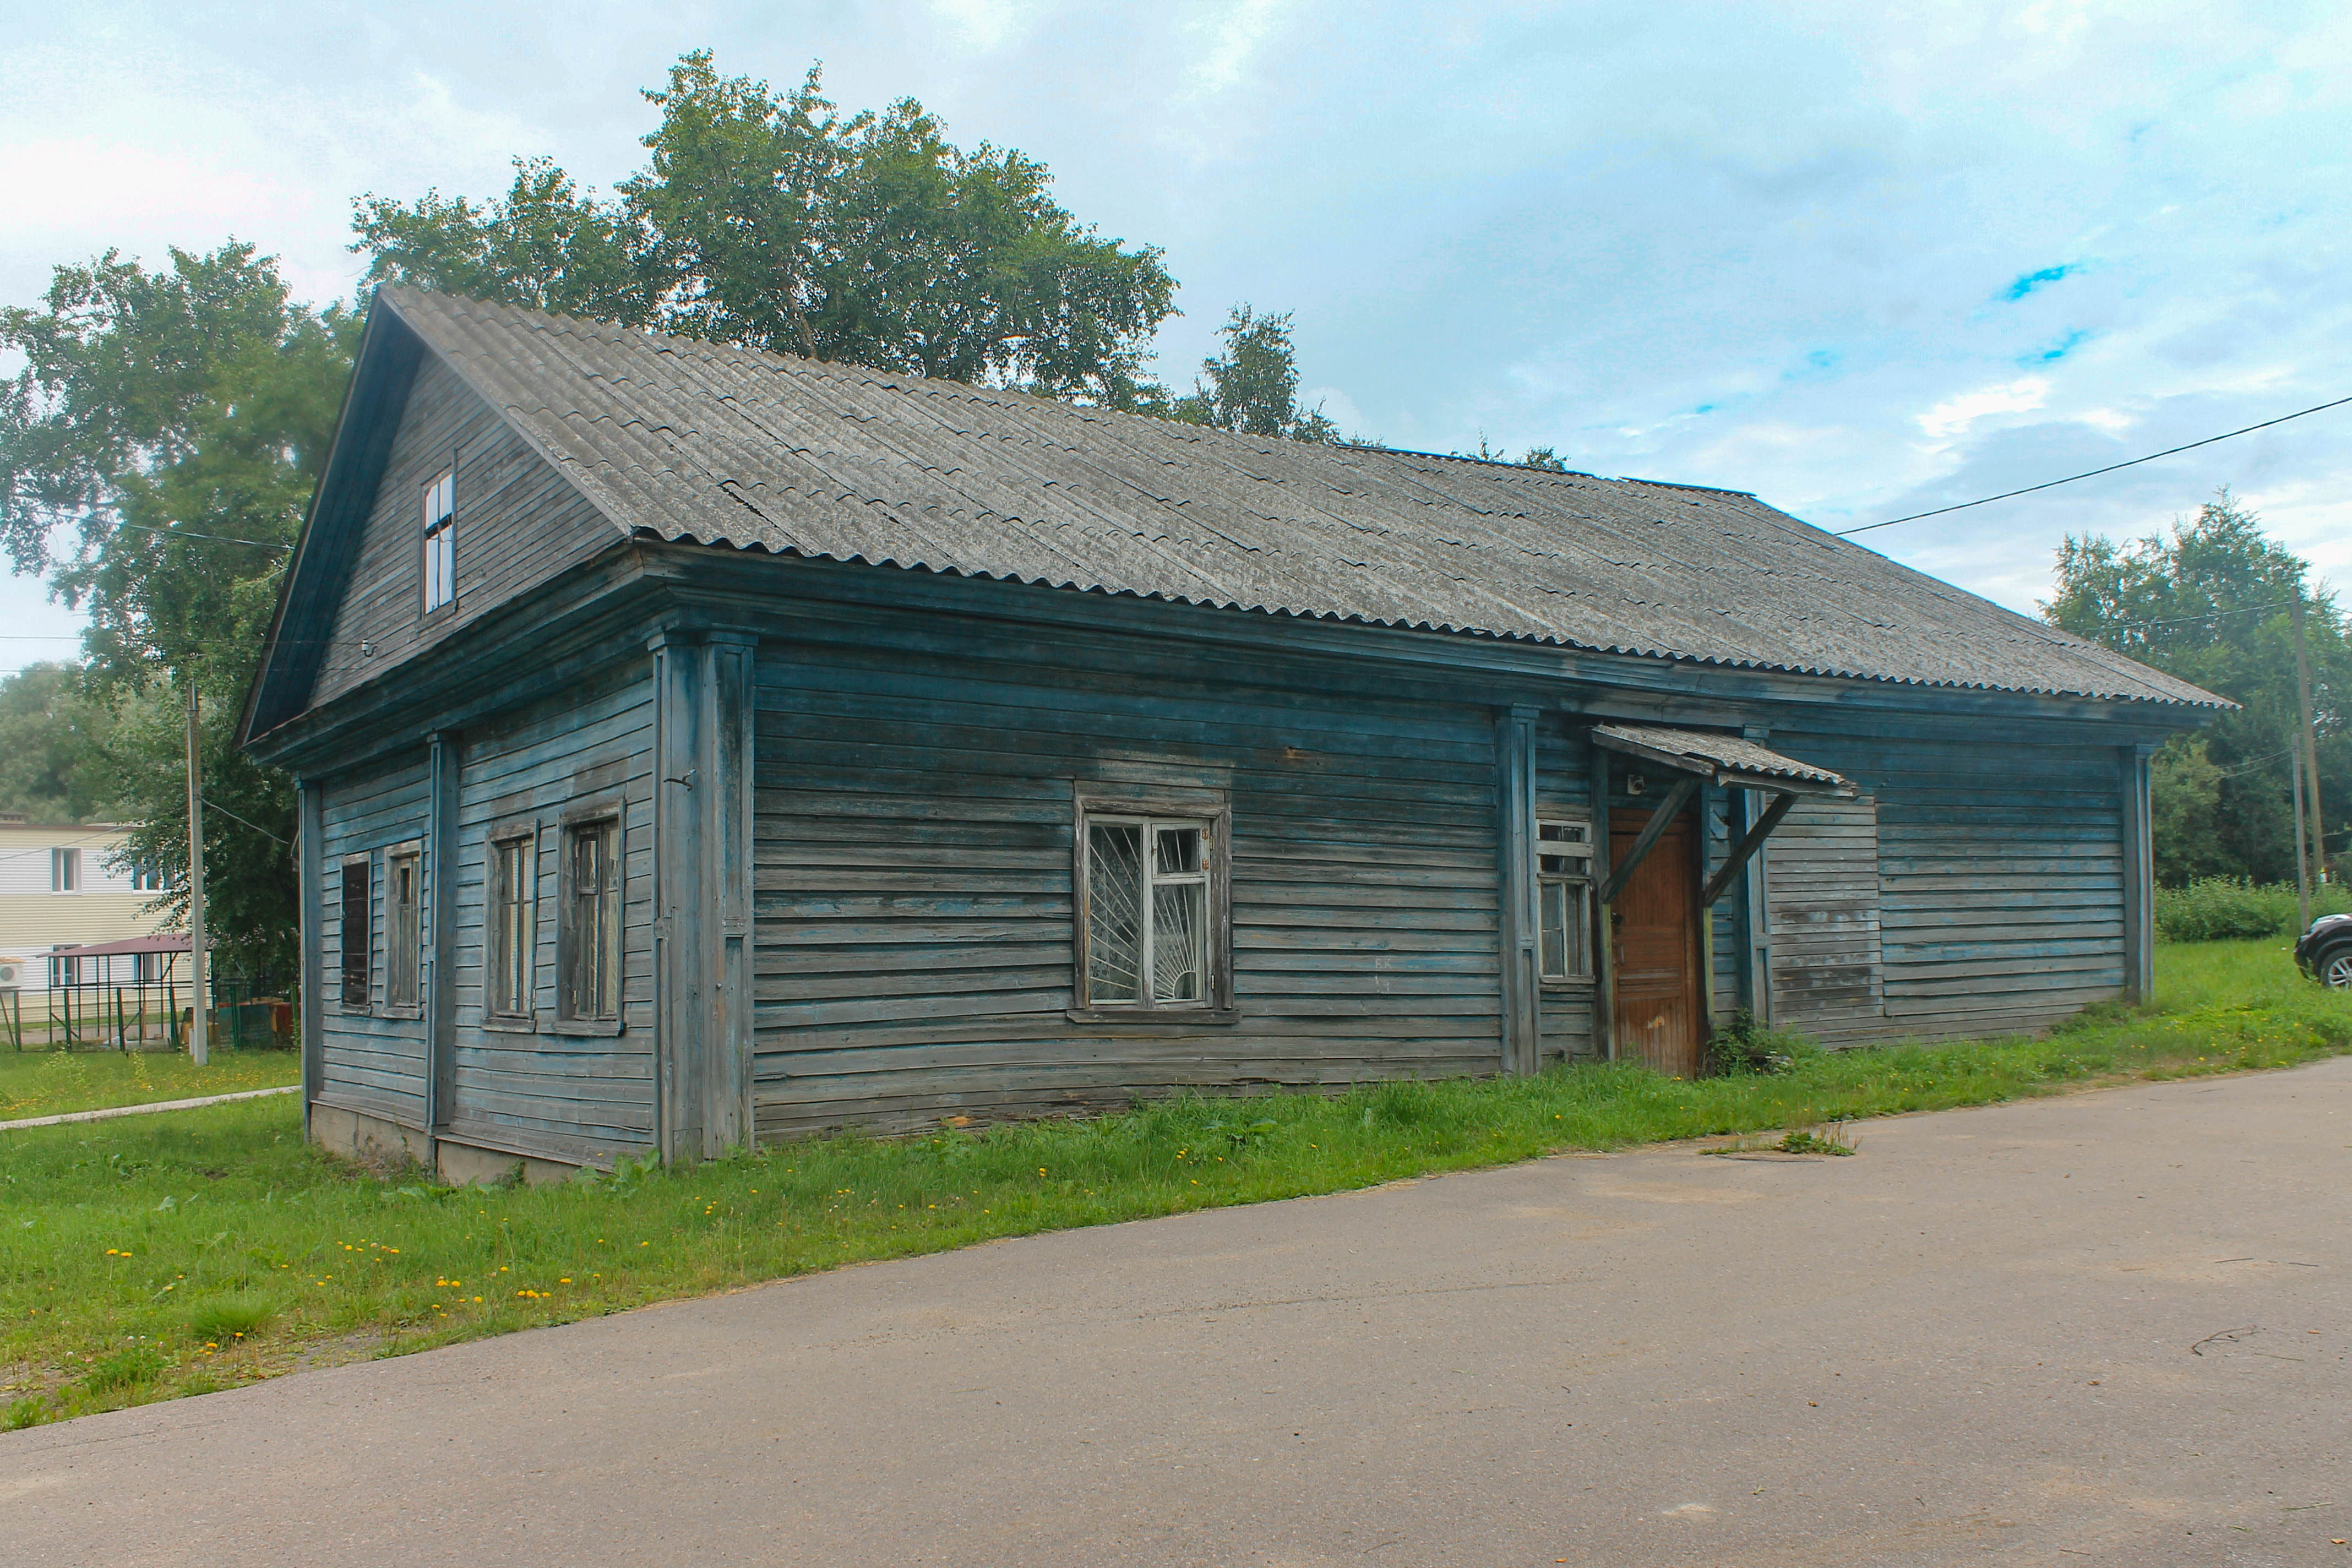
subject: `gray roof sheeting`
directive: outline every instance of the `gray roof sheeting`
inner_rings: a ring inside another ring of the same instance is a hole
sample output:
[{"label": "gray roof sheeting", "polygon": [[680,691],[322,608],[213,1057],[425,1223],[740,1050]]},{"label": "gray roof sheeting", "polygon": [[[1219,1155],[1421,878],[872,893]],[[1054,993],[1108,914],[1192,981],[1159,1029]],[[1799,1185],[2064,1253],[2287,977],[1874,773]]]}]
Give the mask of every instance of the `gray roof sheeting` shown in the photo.
[{"label": "gray roof sheeting", "polygon": [[1594,726],[1593,734],[1604,746],[1614,741],[1626,743],[1630,748],[1680,761],[1688,771],[1742,777],[1789,781],[1793,784],[1851,788],[1849,781],[1833,771],[1794,759],[1736,735],[1655,726],[1613,723]]},{"label": "gray roof sheeting", "polygon": [[1860,679],[2213,706],[2214,696],[1831,536],[1741,493],[1395,452],[1244,437],[1001,391],[815,362],[395,288],[382,299],[618,524],[671,539],[1152,597],[1181,603],[1547,642],[1604,652]]}]

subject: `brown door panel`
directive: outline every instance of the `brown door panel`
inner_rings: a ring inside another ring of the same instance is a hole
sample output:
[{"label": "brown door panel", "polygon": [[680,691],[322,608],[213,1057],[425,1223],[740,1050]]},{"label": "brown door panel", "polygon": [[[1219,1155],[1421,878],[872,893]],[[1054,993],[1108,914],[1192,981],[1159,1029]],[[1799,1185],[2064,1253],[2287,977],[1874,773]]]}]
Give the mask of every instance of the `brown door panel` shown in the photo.
[{"label": "brown door panel", "polygon": [[[1660,1072],[1683,1077],[1697,1077],[1703,1047],[1693,832],[1685,813],[1663,833],[1620,893],[1612,909],[1614,1026],[1620,1060],[1639,1060]],[[1647,823],[1647,816],[1625,812],[1613,817],[1611,837],[1612,863],[1621,863]]]}]

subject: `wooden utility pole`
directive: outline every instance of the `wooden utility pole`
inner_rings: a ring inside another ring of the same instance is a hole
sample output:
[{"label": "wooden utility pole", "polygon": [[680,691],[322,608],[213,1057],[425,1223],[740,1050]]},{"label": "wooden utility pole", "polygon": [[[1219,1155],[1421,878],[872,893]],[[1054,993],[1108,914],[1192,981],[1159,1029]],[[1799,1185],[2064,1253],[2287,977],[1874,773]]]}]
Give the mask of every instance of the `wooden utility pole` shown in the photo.
[{"label": "wooden utility pole", "polygon": [[200,752],[199,698],[193,674],[187,678],[186,741],[188,789],[190,924],[192,969],[192,1025],[189,1036],[190,1057],[199,1067],[208,1062],[208,987],[206,982],[205,926]]},{"label": "wooden utility pole", "polygon": [[[2320,798],[2320,780],[2315,726],[2301,586],[2298,582],[2292,605],[2300,710],[2299,762],[2308,781],[2303,795],[2308,816],[2312,859],[2316,868],[2315,882],[2326,883],[2326,871]],[[2304,923],[2306,930],[2310,920],[2306,910]]]}]

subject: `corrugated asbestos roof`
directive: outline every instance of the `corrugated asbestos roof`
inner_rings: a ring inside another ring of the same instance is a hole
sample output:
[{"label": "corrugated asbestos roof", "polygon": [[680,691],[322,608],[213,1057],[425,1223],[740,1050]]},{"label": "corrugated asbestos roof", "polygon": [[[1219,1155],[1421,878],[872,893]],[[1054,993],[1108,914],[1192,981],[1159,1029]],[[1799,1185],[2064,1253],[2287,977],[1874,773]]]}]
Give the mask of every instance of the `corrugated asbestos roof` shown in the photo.
[{"label": "corrugated asbestos roof", "polygon": [[972,386],[820,363],[402,289],[386,289],[383,300],[619,524],[667,538],[1256,611],[1548,642],[1597,651],[1890,682],[2215,706],[2212,695],[1832,537],[1741,493],[1403,453],[1250,437]]},{"label": "corrugated asbestos roof", "polygon": [[1843,786],[1849,782],[1832,771],[1794,759],[1738,736],[1663,727],[1617,723],[1593,726],[1593,735],[1603,744],[1619,741],[1632,749],[1681,761],[1689,771],[1767,779],[1785,779],[1796,784]]}]

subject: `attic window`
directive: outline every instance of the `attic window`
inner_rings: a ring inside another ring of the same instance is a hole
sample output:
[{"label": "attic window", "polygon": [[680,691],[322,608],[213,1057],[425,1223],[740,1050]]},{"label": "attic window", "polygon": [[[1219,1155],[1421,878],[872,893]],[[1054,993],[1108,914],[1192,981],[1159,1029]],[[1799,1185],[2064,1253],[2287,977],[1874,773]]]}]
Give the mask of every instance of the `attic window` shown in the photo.
[{"label": "attic window", "polygon": [[452,602],[455,596],[455,542],[454,469],[446,469],[423,488],[423,562],[424,609],[428,613]]}]

